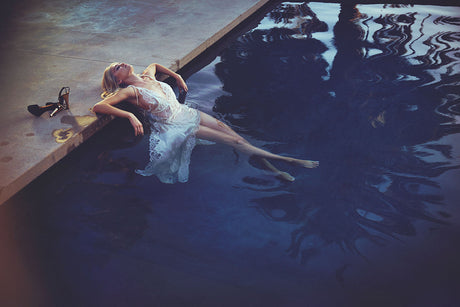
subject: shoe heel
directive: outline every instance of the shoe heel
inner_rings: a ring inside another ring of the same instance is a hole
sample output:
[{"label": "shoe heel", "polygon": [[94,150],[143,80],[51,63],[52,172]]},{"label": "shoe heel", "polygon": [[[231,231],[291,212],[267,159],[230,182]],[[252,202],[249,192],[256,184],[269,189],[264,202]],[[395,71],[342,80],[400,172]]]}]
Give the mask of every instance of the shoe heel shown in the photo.
[{"label": "shoe heel", "polygon": [[68,87],[62,87],[59,93],[59,103],[62,105],[63,109],[69,109],[70,107],[70,88]]}]

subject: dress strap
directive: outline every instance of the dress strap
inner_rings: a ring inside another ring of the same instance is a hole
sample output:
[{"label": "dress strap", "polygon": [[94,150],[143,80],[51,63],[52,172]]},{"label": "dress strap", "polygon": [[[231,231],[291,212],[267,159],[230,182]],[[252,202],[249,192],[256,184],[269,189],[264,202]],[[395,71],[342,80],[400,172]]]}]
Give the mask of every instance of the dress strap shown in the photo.
[{"label": "dress strap", "polygon": [[139,99],[137,91],[135,86],[131,85],[127,86],[133,88],[134,91],[136,96],[136,101],[138,107],[139,105]]}]

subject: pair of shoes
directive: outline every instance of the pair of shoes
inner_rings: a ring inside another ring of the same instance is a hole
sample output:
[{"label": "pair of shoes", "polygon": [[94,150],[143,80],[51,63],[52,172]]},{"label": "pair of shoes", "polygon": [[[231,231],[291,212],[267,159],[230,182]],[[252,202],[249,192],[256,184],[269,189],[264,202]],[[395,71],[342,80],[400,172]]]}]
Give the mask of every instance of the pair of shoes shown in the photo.
[{"label": "pair of shoes", "polygon": [[58,102],[49,102],[44,106],[40,106],[36,104],[34,105],[29,105],[27,108],[30,113],[36,116],[41,116],[44,112],[48,111],[52,111],[50,115],[51,118],[59,112],[63,110],[69,109],[70,105],[69,103],[70,89],[69,87],[62,87],[58,95]]}]

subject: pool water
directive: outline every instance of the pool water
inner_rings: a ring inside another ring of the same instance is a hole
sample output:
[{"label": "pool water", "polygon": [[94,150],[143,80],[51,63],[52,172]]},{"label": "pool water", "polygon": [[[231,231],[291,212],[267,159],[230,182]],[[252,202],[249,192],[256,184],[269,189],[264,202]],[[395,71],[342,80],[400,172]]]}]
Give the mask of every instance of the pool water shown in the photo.
[{"label": "pool water", "polygon": [[211,63],[187,78],[189,89],[186,102],[224,121],[254,144],[276,153],[321,161],[318,169],[305,169],[277,162],[276,166],[290,173],[297,179],[291,183],[279,180],[257,162],[220,144],[196,146],[192,158],[189,183],[169,185],[162,184],[155,177],[139,177],[133,171],[146,165],[148,158],[148,137],[134,137],[127,121],[116,120],[6,204],[0,207],[3,258],[13,262],[8,272],[21,286],[12,291],[23,291],[25,301],[96,306],[212,306],[454,306],[460,299],[460,197],[458,191],[460,180],[460,7],[413,5],[348,5],[316,3],[285,2],[276,7],[261,20],[258,26],[232,41]]}]

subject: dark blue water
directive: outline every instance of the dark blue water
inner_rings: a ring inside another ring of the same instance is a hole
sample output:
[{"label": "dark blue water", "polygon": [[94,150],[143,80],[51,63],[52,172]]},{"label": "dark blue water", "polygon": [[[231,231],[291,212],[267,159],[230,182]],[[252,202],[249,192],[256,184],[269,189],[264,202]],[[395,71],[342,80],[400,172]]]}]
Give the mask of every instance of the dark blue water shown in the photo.
[{"label": "dark blue water", "polygon": [[278,153],[319,160],[320,169],[307,170],[280,163],[275,165],[297,177],[293,184],[278,180],[255,161],[222,145],[198,146],[193,153],[189,183],[166,185],[152,177],[146,178],[135,175],[134,170],[145,165],[148,158],[148,137],[134,138],[128,122],[117,120],[0,208],[0,234],[3,276],[0,297],[31,305],[61,304],[99,306],[456,306],[460,299],[460,197],[458,191],[460,180],[460,7],[283,3],[268,14],[257,27],[235,40],[210,64],[188,78],[188,103],[223,120],[255,144]]}]

